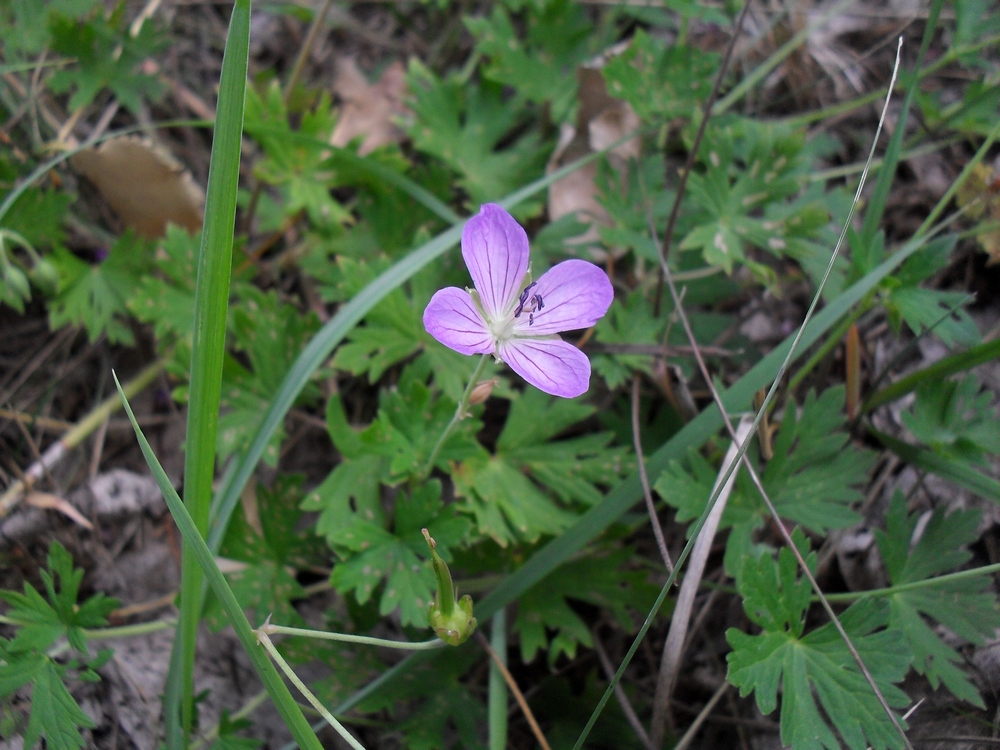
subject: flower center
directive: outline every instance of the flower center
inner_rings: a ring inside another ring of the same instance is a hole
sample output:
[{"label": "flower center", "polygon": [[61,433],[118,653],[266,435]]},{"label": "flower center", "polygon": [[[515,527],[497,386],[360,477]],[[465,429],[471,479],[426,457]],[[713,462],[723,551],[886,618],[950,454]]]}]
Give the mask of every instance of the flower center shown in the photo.
[{"label": "flower center", "polygon": [[518,305],[514,313],[513,317],[518,318],[523,312],[527,312],[529,316],[529,326],[533,325],[534,313],[543,309],[544,305],[542,295],[538,293],[531,294],[531,289],[537,285],[537,282],[532,282],[525,287],[520,296]]}]

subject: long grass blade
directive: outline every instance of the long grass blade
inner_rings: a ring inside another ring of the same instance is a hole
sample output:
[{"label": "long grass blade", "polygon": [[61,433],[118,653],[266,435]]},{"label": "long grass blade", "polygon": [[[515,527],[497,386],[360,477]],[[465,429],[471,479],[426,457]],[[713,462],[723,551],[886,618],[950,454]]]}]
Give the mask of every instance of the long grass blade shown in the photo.
[{"label": "long grass blade", "polygon": [[192,517],[170,482],[139,426],[116,375],[115,380],[124,408],[131,423],[144,456],[183,538],[219,600],[228,618],[276,707],[299,746],[311,750],[322,750],[322,746],[269,658],[259,647],[251,626],[200,533]]},{"label": "long grass blade", "polygon": [[[233,243],[250,33],[250,0],[238,0],[232,12],[221,73],[219,98],[206,197],[205,218],[198,258],[195,298],[195,321],[189,392],[184,479],[185,504],[200,535],[207,535],[215,466],[215,459]],[[180,647],[179,668],[181,724],[185,737],[189,735],[193,721],[193,674],[198,623],[200,619],[203,575],[190,540],[185,539],[182,549],[181,599],[178,632]]]}]

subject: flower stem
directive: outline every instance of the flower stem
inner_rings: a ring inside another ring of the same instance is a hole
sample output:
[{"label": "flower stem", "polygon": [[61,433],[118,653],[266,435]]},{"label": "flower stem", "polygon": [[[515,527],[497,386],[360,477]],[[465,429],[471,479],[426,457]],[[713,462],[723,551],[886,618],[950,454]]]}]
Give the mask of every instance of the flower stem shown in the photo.
[{"label": "flower stem", "polygon": [[432,472],[438,456],[448,436],[456,424],[469,415],[467,411],[471,394],[482,373],[488,359],[492,353],[487,353],[482,356],[470,380],[451,420],[442,432],[432,451],[424,468],[418,476],[421,480],[426,478]]},{"label": "flower stem", "polygon": [[271,642],[265,630],[266,625],[255,631],[259,642],[267,651],[277,665],[308,701],[317,711],[354,750],[365,750],[364,746],[350,734],[347,730],[319,700],[308,688],[287,663]]},{"label": "flower stem", "polygon": [[287,635],[354,643],[365,645],[387,647],[405,650],[428,650],[442,647],[446,644],[438,638],[422,642],[406,642],[355,635],[345,634],[283,626],[267,623],[258,629],[258,633],[269,635],[274,633]]}]

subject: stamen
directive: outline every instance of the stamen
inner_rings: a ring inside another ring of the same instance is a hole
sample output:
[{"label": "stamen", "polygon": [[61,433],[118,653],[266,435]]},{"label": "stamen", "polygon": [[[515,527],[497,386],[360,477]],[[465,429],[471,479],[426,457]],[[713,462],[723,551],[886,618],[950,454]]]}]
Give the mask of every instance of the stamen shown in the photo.
[{"label": "stamen", "polygon": [[535,293],[532,298],[536,303],[536,310],[541,311],[544,307],[542,295],[538,293]]},{"label": "stamen", "polygon": [[532,326],[533,324],[533,317],[534,317],[533,313],[529,313],[529,326]]},{"label": "stamen", "polygon": [[529,292],[533,287],[537,285],[537,282],[531,282],[522,292],[519,299],[519,303],[514,313],[514,318],[519,317],[529,299]]}]

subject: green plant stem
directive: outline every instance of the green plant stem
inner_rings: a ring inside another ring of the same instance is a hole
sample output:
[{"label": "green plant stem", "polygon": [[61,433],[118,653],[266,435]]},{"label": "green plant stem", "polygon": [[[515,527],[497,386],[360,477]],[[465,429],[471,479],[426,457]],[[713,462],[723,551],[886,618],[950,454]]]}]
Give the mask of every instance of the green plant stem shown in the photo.
[{"label": "green plant stem", "polygon": [[[1000,563],[998,563],[922,580],[910,582],[889,587],[858,592],[849,592],[830,594],[825,595],[829,602],[850,602],[869,597],[883,597],[910,591],[947,585],[955,582],[986,575],[992,575],[1000,572]],[[818,597],[813,596],[812,601],[818,601]]]},{"label": "green plant stem", "polygon": [[139,636],[161,631],[176,625],[177,619],[172,617],[160,620],[130,625],[84,630],[84,636],[89,640],[98,640]]},{"label": "green plant stem", "polygon": [[[505,750],[507,746],[508,724],[508,713],[507,706],[508,698],[506,682],[498,666],[491,661],[488,685],[488,733],[490,750]],[[501,662],[506,663],[507,646],[505,608],[499,608],[492,618],[491,625],[491,647]]]},{"label": "green plant stem", "polygon": [[471,394],[481,375],[488,360],[492,355],[491,353],[483,354],[473,373],[453,416],[449,423],[442,432],[432,450],[425,466],[418,476],[422,479],[430,475],[440,452],[450,433],[459,422],[468,416],[467,411]]},{"label": "green plant stem", "polygon": [[353,737],[350,733],[316,697],[290,667],[277,650],[262,627],[256,631],[258,640],[286,676],[297,688],[307,700],[354,750],[365,750],[364,746]]},{"label": "green plant stem", "polygon": [[299,81],[314,47],[320,31],[325,21],[327,15],[333,3],[333,0],[325,0],[323,5],[314,17],[306,38],[302,45],[286,84],[283,94],[283,103],[287,107],[293,95],[295,88]]},{"label": "green plant stem", "polygon": [[257,632],[267,634],[279,634],[342,642],[346,642],[379,647],[387,647],[402,650],[410,650],[415,651],[436,649],[448,645],[436,638],[432,640],[421,642],[406,642],[363,636],[283,626],[267,623],[258,628]]}]

